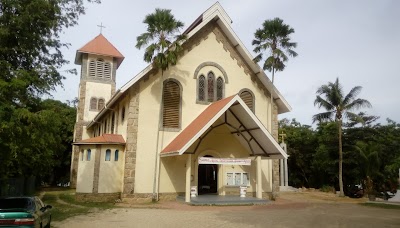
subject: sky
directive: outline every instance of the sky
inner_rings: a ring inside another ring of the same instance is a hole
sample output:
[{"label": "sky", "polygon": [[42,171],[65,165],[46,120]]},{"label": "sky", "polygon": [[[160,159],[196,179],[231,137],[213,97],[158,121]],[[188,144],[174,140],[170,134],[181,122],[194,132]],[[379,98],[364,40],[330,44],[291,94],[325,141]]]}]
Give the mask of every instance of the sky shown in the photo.
[{"label": "sky", "polygon": [[[369,109],[363,109],[367,114],[381,116],[379,122],[386,123],[386,117],[400,123],[400,87],[400,1],[394,0],[301,0],[248,0],[244,1],[220,0],[219,2],[233,21],[231,26],[248,50],[255,56],[251,44],[255,32],[265,20],[279,17],[296,31],[291,37],[292,41],[297,42],[297,57],[289,59],[285,71],[275,73],[275,85],[291,106],[292,112],[279,115],[279,119],[286,118],[290,119],[295,118],[299,123],[312,125],[312,115],[325,111],[314,106],[316,91],[321,85],[333,82],[338,78],[346,94],[355,86],[363,86],[359,97],[370,101],[373,107]],[[201,14],[216,2],[215,0],[188,1],[178,0],[149,0],[145,1],[115,0],[102,0],[102,4],[86,4],[86,14],[81,16],[77,26],[65,30],[60,39],[72,45],[63,51],[64,57],[72,63],[63,69],[76,68],[80,73],[80,66],[74,64],[76,51],[99,34],[101,22],[104,26],[102,33],[126,58],[117,71],[117,88],[119,88],[131,79],[148,65],[143,60],[144,50],[135,49],[136,38],[147,29],[142,22],[145,16],[158,8],[171,9],[174,16],[185,24],[183,31]],[[62,88],[58,87],[52,94],[55,99],[63,101],[72,100],[78,96],[79,75],[66,75]]]}]

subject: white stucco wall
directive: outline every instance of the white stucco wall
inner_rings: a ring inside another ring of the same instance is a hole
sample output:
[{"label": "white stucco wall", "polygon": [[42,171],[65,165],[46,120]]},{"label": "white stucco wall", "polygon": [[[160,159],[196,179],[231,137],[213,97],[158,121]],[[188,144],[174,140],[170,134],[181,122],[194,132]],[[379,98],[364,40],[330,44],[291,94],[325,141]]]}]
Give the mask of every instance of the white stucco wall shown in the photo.
[{"label": "white stucco wall", "polygon": [[[164,77],[162,80],[160,71],[157,76],[150,76],[148,80],[141,80],[140,85],[139,124],[137,146],[136,162],[135,185],[135,193],[147,193],[152,192],[153,186],[154,168],[156,152],[158,126],[159,122],[160,95],[162,82],[168,78],[173,78],[179,81],[183,87],[182,94],[182,115],[181,128],[183,129],[195,119],[208,105],[196,104],[197,91],[196,93],[197,82],[194,78],[194,72],[199,65],[204,62],[214,62],[219,64],[227,73],[229,82],[225,86],[225,97],[238,93],[241,89],[246,88],[251,90],[255,96],[255,113],[265,127],[269,127],[268,120],[268,116],[269,98],[264,95],[263,91],[259,89],[257,83],[251,80],[250,76],[246,75],[241,67],[239,67],[236,60],[232,59],[229,52],[224,50],[222,43],[218,43],[214,33],[210,33],[207,39],[202,41],[198,46],[193,46],[192,50],[185,53],[176,66],[172,66],[164,73]],[[177,158],[173,158],[167,159],[163,158],[163,164],[161,165],[160,192],[167,192],[184,191],[184,184],[177,182],[185,180],[184,175],[184,163],[185,159]],[[171,142],[180,132],[164,132],[163,130],[159,136],[159,151]],[[222,157],[231,156],[244,156],[243,148],[239,147],[233,147],[221,155]],[[216,77],[222,74],[217,68],[211,66],[202,68],[199,74],[203,73],[205,74],[212,70]],[[266,180],[271,180],[270,173],[271,166],[265,165],[269,162],[263,162]],[[176,172],[172,173],[167,171],[166,167],[175,166]],[[218,152],[227,150],[226,149],[217,147],[213,149]],[[251,179],[255,179],[255,174],[251,174]]]},{"label": "white stucco wall", "polygon": [[[124,163],[124,159],[125,155],[122,146],[102,146],[101,149],[100,165],[99,174],[99,178],[98,193],[116,193],[122,191],[123,171]],[[105,155],[107,149],[111,149],[111,157],[110,161],[105,161]],[[119,150],[118,161],[115,161],[115,150]]]},{"label": "white stucco wall", "polygon": [[[95,158],[97,154],[95,147],[81,146],[80,145],[81,152],[80,150],[79,157],[77,179],[77,181],[76,192],[81,193],[92,193],[93,191],[93,182],[94,170]],[[90,161],[87,161],[87,149],[91,149],[91,157]],[[82,150],[84,151],[83,155],[84,155],[82,160]]]}]

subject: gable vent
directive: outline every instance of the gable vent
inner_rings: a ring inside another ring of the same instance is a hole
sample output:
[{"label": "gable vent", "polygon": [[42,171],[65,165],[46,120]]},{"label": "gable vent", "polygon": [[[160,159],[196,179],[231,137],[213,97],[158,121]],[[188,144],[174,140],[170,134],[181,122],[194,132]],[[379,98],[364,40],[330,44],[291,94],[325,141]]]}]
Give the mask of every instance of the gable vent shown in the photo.
[{"label": "gable vent", "polygon": [[251,110],[254,112],[254,106],[253,95],[248,91],[244,91],[240,93],[240,97],[250,109]]}]

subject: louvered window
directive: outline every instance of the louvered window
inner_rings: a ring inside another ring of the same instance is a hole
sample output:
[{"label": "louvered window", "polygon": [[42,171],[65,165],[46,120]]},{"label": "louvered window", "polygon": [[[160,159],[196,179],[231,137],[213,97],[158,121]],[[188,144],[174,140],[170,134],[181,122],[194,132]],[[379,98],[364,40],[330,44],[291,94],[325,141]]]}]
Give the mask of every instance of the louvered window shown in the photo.
[{"label": "louvered window", "polygon": [[241,91],[240,96],[241,98],[250,109],[251,110],[254,112],[254,98],[251,92],[246,90],[242,92]]},{"label": "louvered window", "polygon": [[207,87],[208,95],[208,101],[210,102],[214,101],[214,75],[211,71],[208,75]]},{"label": "louvered window", "polygon": [[99,78],[103,78],[104,66],[104,60],[102,59],[97,59],[96,64],[96,76]]},{"label": "louvered window", "polygon": [[96,65],[95,61],[91,60],[89,62],[89,77],[96,77]]},{"label": "louvered window", "polygon": [[221,100],[223,97],[223,87],[224,83],[222,78],[220,76],[217,80],[217,100]]},{"label": "louvered window", "polygon": [[122,107],[121,114],[121,123],[123,123],[125,119],[125,107]]},{"label": "louvered window", "polygon": [[100,110],[104,107],[105,103],[105,100],[102,98],[101,97],[98,101],[98,110]]},{"label": "louvered window", "polygon": [[181,98],[180,91],[180,87],[177,82],[172,81],[168,81],[164,83],[163,96],[163,127],[166,128],[179,128],[180,126],[180,104]]},{"label": "louvered window", "polygon": [[105,63],[104,66],[104,76],[106,79],[110,79],[111,77],[111,68],[110,63]]},{"label": "louvered window", "polygon": [[206,87],[205,78],[202,74],[199,78],[198,87],[198,100],[201,101],[205,101],[205,90],[206,92],[205,87]]},{"label": "louvered window", "polygon": [[90,110],[97,110],[97,98],[92,97],[90,100]]}]

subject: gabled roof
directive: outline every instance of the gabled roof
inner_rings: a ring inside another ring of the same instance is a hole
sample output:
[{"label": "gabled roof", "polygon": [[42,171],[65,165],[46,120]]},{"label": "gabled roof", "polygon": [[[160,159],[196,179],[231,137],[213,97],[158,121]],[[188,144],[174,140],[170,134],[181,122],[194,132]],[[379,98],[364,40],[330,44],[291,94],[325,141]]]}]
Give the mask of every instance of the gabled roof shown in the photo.
[{"label": "gabled roof", "polygon": [[[187,35],[187,40],[188,40],[209,23],[215,21],[221,28],[232,44],[243,57],[250,68],[268,90],[268,91],[272,91],[272,95],[278,106],[278,112],[279,114],[291,111],[291,107],[285,99],[272,83],[263,70],[258,64],[254,63],[253,58],[249,52],[232,29],[230,25],[232,21],[221,5],[217,2],[203,13],[188,27],[184,33]],[[149,64],[148,66],[135,76],[118,90],[105,106],[103,110],[100,111],[91,123],[86,128],[90,128],[97,120],[101,118],[104,113],[106,113],[108,107],[112,106],[128,89],[149,73],[153,69],[153,65]]]},{"label": "gabled roof", "polygon": [[122,135],[116,134],[103,134],[103,135],[96,137],[91,138],[76,142],[72,143],[75,145],[85,145],[104,144],[112,144],[125,145],[125,141]]},{"label": "gabled roof", "polygon": [[107,39],[101,34],[97,35],[94,39],[90,41],[81,48],[77,50],[75,61],[75,64],[81,64],[82,59],[82,53],[86,53],[100,55],[113,57],[117,59],[117,68],[121,64],[124,59],[124,57]]},{"label": "gabled roof", "polygon": [[205,137],[211,131],[216,128],[224,125],[227,126],[230,132],[249,152],[249,156],[263,156],[275,159],[287,158],[287,155],[278,143],[238,95],[236,95],[221,100],[210,105],[194,120],[174,139],[163,149],[160,155],[163,157],[167,156],[180,155],[188,151],[189,147],[193,149],[189,153],[196,153],[196,149],[202,141],[201,137]]}]

